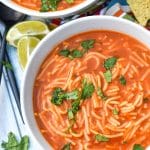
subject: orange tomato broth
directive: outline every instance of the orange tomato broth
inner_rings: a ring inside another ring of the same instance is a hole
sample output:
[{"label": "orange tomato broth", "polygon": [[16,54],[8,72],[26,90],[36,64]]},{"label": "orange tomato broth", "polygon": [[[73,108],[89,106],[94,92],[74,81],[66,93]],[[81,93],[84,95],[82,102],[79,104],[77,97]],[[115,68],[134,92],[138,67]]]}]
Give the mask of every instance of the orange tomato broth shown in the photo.
[{"label": "orange tomato broth", "polygon": [[[41,0],[13,0],[14,2],[24,7],[35,10],[40,10],[41,8]],[[72,7],[81,3],[84,1],[86,0],[74,0],[73,4],[72,2],[71,4],[66,2],[66,0],[61,0],[59,4],[58,5],[57,10],[62,10]]]},{"label": "orange tomato broth", "polygon": [[[130,36],[112,31],[104,31],[99,30],[97,31],[92,31],[79,34],[72,37],[58,44],[46,58],[40,68],[35,81],[33,92],[33,103],[35,118],[40,131],[48,142],[53,148],[55,150],[60,150],[66,143],[71,143],[71,150],[132,150],[134,144],[141,144],[145,149],[150,143],[150,95],[150,50],[141,43]],[[84,78],[93,83],[95,90],[91,98],[86,99],[81,103],[80,108],[76,115],[76,119],[71,129],[67,130],[71,122],[68,120],[67,111],[71,104],[71,100],[66,100],[59,106],[54,105],[51,101],[53,89],[58,86],[66,91],[71,91],[75,89],[81,90],[82,81]],[[75,49],[82,50],[81,41],[95,39],[94,47],[90,49],[82,58],[69,59],[68,57],[60,56],[59,52],[63,49]],[[103,73],[106,71],[103,64],[105,60],[112,57],[117,57],[117,62],[111,71],[112,73],[112,79],[111,83],[107,83]],[[98,142],[94,136],[98,134],[103,135],[110,140],[106,142]],[[101,88],[103,92],[108,98],[106,101],[97,95],[97,88]],[[126,81],[126,85],[122,85],[119,80],[120,75],[123,75]],[[114,108],[119,112],[117,115],[113,114]]]}]

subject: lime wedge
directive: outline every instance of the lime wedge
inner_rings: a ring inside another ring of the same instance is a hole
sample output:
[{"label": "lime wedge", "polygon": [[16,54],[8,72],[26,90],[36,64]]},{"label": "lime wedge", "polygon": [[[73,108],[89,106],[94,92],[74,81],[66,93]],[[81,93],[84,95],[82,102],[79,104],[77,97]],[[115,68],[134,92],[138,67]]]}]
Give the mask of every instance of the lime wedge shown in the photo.
[{"label": "lime wedge", "polygon": [[21,22],[13,26],[8,32],[6,38],[9,44],[14,46],[16,47],[18,42],[21,37],[26,36],[38,36],[36,37],[48,34],[49,32],[48,26],[44,23],[40,21],[23,21],[25,22]]},{"label": "lime wedge", "polygon": [[39,39],[35,37],[25,36],[21,38],[18,42],[17,46],[17,50],[19,61],[20,64],[23,69],[24,69],[29,59],[29,57],[32,52],[37,45],[40,41]]}]

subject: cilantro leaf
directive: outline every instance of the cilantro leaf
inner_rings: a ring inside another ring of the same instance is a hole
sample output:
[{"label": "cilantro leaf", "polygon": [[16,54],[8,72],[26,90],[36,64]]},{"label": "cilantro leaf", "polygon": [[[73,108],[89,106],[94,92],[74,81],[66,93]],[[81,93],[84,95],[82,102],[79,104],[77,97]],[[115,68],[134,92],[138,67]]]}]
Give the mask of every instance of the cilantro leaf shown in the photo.
[{"label": "cilantro leaf", "polygon": [[49,2],[49,7],[50,7],[52,11],[56,11],[57,10],[58,2],[59,4],[60,0],[48,0]]},{"label": "cilantro leaf", "polygon": [[86,79],[84,79],[83,82],[83,86],[81,94],[81,99],[85,99],[84,100],[91,97],[95,89],[93,83],[87,83]]},{"label": "cilantro leaf", "polygon": [[114,115],[118,115],[119,113],[119,112],[115,107],[112,111]]},{"label": "cilantro leaf", "polygon": [[68,116],[69,120],[74,119],[74,114],[72,110],[73,109],[68,109]]},{"label": "cilantro leaf", "polygon": [[8,142],[2,142],[1,147],[2,145],[2,148],[8,149],[12,147],[15,147],[19,144],[15,136],[11,131],[8,135]]},{"label": "cilantro leaf", "polygon": [[98,134],[95,136],[95,139],[99,142],[105,142],[109,141],[109,138],[106,137],[102,135]]},{"label": "cilantro leaf", "polygon": [[46,12],[50,10],[48,9],[50,9],[48,4],[48,0],[41,0],[41,7],[40,11],[42,12]]},{"label": "cilantro leaf", "polygon": [[59,54],[59,55],[67,57],[70,55],[70,51],[68,49],[64,49],[60,51]]},{"label": "cilantro leaf", "polygon": [[64,97],[68,100],[74,100],[79,99],[79,90],[75,89],[77,90],[73,90],[72,92],[65,93]]},{"label": "cilantro leaf", "polygon": [[72,111],[75,115],[76,114],[80,107],[80,100],[75,100],[72,104]]},{"label": "cilantro leaf", "polygon": [[117,62],[117,58],[116,57],[112,57],[107,59],[104,61],[104,66],[106,70],[112,69],[116,63]]},{"label": "cilantro leaf", "polygon": [[41,7],[41,11],[45,12],[50,10],[55,11],[57,10],[58,5],[60,1],[61,0],[41,0],[41,5],[42,3]]},{"label": "cilantro leaf", "polygon": [[92,40],[86,40],[81,42],[81,47],[82,45],[83,50],[73,49],[74,50],[64,49],[59,52],[59,55],[70,58],[71,60],[75,58],[81,58],[84,54],[85,53],[89,50],[89,49],[94,47],[95,40],[91,39]]},{"label": "cilantro leaf", "polygon": [[122,85],[126,85],[126,80],[124,76],[120,76],[119,80]]},{"label": "cilantro leaf", "polygon": [[70,149],[71,143],[67,143],[69,144],[65,144],[64,147],[60,150],[70,150],[71,148]]},{"label": "cilantro leaf", "polygon": [[89,39],[91,40],[86,40],[81,43],[81,45],[83,48],[83,49],[87,51],[88,49],[89,51],[89,49],[94,47],[95,40],[93,39]]},{"label": "cilantro leaf", "polygon": [[75,49],[73,50],[72,50],[70,55],[74,58],[81,58],[83,55],[82,51],[80,51],[76,49]]},{"label": "cilantro leaf", "polygon": [[134,144],[133,149],[134,150],[144,150],[144,148],[139,144]]},{"label": "cilantro leaf", "polygon": [[102,98],[102,100],[105,100],[103,101],[107,100],[107,96],[104,95],[103,91],[99,88],[98,87],[97,92],[98,96]]},{"label": "cilantro leaf", "polygon": [[52,94],[52,97],[51,102],[56,105],[61,105],[62,104],[64,99],[65,99],[64,91],[60,88],[55,88]]},{"label": "cilantro leaf", "polygon": [[75,49],[71,51],[68,49],[63,49],[65,50],[61,50],[59,53],[59,55],[70,58],[71,59],[77,58],[81,58],[83,56],[83,52],[76,49]]},{"label": "cilantro leaf", "polygon": [[73,106],[69,109],[68,110],[68,116],[69,120],[70,120],[74,119],[76,114],[80,108],[80,99],[76,100],[73,101],[71,106]]},{"label": "cilantro leaf", "polygon": [[26,136],[22,137],[20,143],[18,142],[15,135],[11,132],[8,134],[8,142],[3,142],[5,141],[2,142],[1,147],[5,150],[28,150],[29,144],[29,140],[28,136]]},{"label": "cilantro leaf", "polygon": [[107,82],[110,83],[112,80],[112,74],[110,70],[106,70],[108,71],[104,72],[104,76]]},{"label": "cilantro leaf", "polygon": [[25,137],[22,137],[19,147],[20,150],[28,150],[29,140],[28,136],[23,136]]},{"label": "cilantro leaf", "polygon": [[55,88],[52,94],[52,97],[51,102],[56,105],[58,105],[58,106],[62,104],[64,100],[74,100],[79,99],[79,95],[80,95],[78,90],[74,90],[71,92],[66,92],[64,91],[60,88]]}]

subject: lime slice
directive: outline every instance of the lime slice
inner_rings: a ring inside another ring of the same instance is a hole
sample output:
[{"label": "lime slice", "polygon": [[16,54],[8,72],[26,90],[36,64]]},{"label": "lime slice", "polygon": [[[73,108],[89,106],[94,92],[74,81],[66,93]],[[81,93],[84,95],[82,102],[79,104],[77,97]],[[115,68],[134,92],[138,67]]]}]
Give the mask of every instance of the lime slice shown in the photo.
[{"label": "lime slice", "polygon": [[35,37],[25,36],[26,37],[22,37],[18,42],[17,46],[17,50],[19,61],[20,64],[23,69],[24,69],[29,59],[29,57],[32,52],[37,45],[40,41],[39,39]]},{"label": "lime slice", "polygon": [[6,38],[10,45],[12,45],[16,47],[18,42],[21,37],[26,36],[38,36],[36,37],[40,36],[45,35],[48,33],[49,33],[49,31],[48,26],[44,23],[40,21],[25,21],[20,23],[19,23],[13,26],[8,32]]}]

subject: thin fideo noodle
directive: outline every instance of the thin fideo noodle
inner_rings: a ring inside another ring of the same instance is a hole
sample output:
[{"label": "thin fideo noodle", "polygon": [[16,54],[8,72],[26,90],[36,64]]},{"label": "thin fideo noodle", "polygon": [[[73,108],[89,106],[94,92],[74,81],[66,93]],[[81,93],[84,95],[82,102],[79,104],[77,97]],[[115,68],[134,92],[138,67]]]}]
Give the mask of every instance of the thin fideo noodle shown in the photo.
[{"label": "thin fideo noodle", "polygon": [[[43,0],[11,0],[18,4],[24,7],[35,10],[40,10],[41,8],[41,1]],[[77,5],[83,2],[85,0],[74,0],[74,2],[73,3],[69,3],[65,0],[60,0],[59,4],[57,8],[57,10],[63,10]]]},{"label": "thin fideo noodle", "polygon": [[[65,144],[69,143],[71,150],[77,150],[82,149],[86,150],[107,149],[123,150],[125,149],[129,150],[133,148],[134,144],[139,144],[146,148],[146,147],[150,145],[150,99],[150,62],[150,50],[138,41],[127,35],[111,31],[99,31],[86,32],[72,37],[59,44],[51,52],[44,61],[40,68],[35,81],[35,85],[33,91],[33,104],[35,116],[39,129],[51,146],[56,150],[62,149]],[[82,101],[75,117],[73,125],[68,118],[68,110],[71,106],[71,100],[66,100],[59,106],[54,105],[51,101],[53,90],[57,87],[70,92],[77,89],[81,92],[82,84],[84,78],[89,82],[93,84],[95,89],[91,97]],[[82,57],[70,59],[69,57],[62,56],[58,53],[63,49],[67,49],[71,50],[76,49],[81,50],[81,42],[90,39],[94,39],[95,43]],[[111,82],[107,82],[104,73],[106,70],[104,67],[104,61],[112,57],[116,57],[117,61],[115,65],[111,70],[112,76]],[[97,141],[95,138],[96,135],[101,135],[106,138],[105,141]],[[126,83],[121,83],[120,78],[122,75],[126,81]],[[100,89],[102,93],[99,95],[97,91]]]}]

